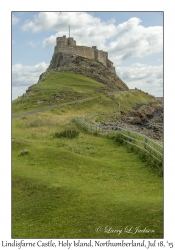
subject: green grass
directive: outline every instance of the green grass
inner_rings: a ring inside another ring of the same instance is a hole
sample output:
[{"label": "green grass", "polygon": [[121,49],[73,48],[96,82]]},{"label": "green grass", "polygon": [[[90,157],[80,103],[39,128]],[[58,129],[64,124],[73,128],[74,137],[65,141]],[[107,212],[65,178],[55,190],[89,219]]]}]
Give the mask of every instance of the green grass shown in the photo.
[{"label": "green grass", "polygon": [[[60,107],[30,116],[12,120],[12,238],[19,238],[163,238],[163,187],[162,178],[133,152],[129,152],[126,147],[120,146],[113,140],[87,133],[72,120],[77,116],[94,111],[99,111],[116,108],[116,103],[102,94],[101,98],[85,102]],[[98,83],[89,82],[90,86],[88,91],[88,82],[83,80],[84,84],[82,88],[72,82],[70,87],[81,93],[83,87],[87,95],[96,94]],[[55,134],[75,128],[80,133],[74,138],[55,138]],[[152,230],[152,232],[131,234],[125,232],[126,227]],[[23,111],[20,103],[14,102],[14,112]],[[109,227],[115,230],[122,230],[122,234],[104,232]],[[41,85],[43,89],[48,87],[44,85],[46,80]],[[101,84],[98,89],[102,89]],[[20,153],[24,151],[28,154]],[[33,105],[29,103],[25,105]]]},{"label": "green grass", "polygon": [[[141,134],[137,134],[136,132],[136,134],[133,132],[129,132],[129,135],[127,130],[121,130],[121,133],[124,135],[129,136],[133,139],[130,139],[134,142],[132,143],[138,144],[138,145],[143,147],[143,143],[146,142],[147,142],[147,144],[161,153],[163,153],[163,148],[161,147],[162,145],[158,143],[159,144],[153,142],[155,141],[151,140],[150,140],[144,137],[144,135],[142,136]],[[147,150],[151,150],[148,146],[147,149]],[[124,138],[127,140],[127,137]],[[140,141],[137,141],[138,140]]]},{"label": "green grass", "polygon": [[[38,109],[42,107],[63,103],[76,100],[83,99],[83,98],[97,96],[103,93],[103,89],[110,91],[110,90],[106,85],[104,88],[104,84],[99,83],[94,80],[82,75],[73,73],[64,73],[58,72],[50,75],[43,81],[37,84],[35,84],[28,88],[29,90],[26,97],[21,96],[12,102],[12,111],[13,115],[16,114],[25,113],[32,110]],[[37,103],[38,101],[43,103]]]},{"label": "green grass", "polygon": [[155,97],[152,96],[145,93],[146,92],[141,91],[137,90],[139,91],[130,92],[126,92],[115,94],[114,97],[115,97],[118,102],[119,100],[122,110],[126,110],[131,109],[136,106],[136,105],[140,103],[141,104],[147,104],[151,102],[155,102],[156,101]]},{"label": "green grass", "polygon": [[[13,137],[17,138],[12,143],[12,148],[13,170],[12,175],[13,179],[12,190],[12,238],[134,238],[163,238],[163,221],[162,212],[163,208],[162,193],[162,179],[147,167],[147,163],[140,160],[138,156],[133,153],[128,153],[125,147],[120,147],[112,140],[84,133],[81,129],[78,138],[69,139],[65,138],[53,138],[52,133],[76,125],[67,118],[60,123],[58,117],[57,124],[54,123],[56,117],[51,113],[50,119],[44,118],[43,114],[39,114],[34,116],[42,120],[39,126],[31,127],[30,125],[25,127],[26,119],[13,120]],[[155,233],[130,235],[124,232],[120,235],[113,233],[109,234],[104,232],[106,226],[110,226],[115,229],[123,229],[128,226],[139,227],[144,229],[145,227],[155,231]],[[28,155],[20,156],[21,151],[25,149],[28,151]],[[29,116],[27,119],[29,125],[34,118]],[[100,232],[95,231],[98,226],[104,229]],[[46,125],[49,120],[49,126]],[[24,125],[25,129],[21,129]]]},{"label": "green grass", "polygon": [[[111,106],[106,106],[106,108],[101,111],[98,110],[98,111],[91,115],[91,121],[92,119],[95,120],[97,122],[116,120],[120,120],[122,116],[120,112],[122,111],[126,111],[124,112],[131,110],[138,104],[147,104],[151,102],[156,102],[156,100],[153,96],[149,95],[144,92],[137,90],[139,91],[131,92],[120,92],[109,96],[108,99],[109,97],[114,104],[115,102],[115,106],[114,108]],[[120,107],[119,105],[120,102]]]},{"label": "green grass", "polygon": [[[67,145],[67,150],[62,148],[42,147],[35,147],[33,151],[30,144],[29,155],[17,159],[19,160],[13,163],[13,203],[12,207],[13,229],[12,234],[14,238],[92,238],[112,238],[117,236],[114,234],[107,235],[103,232],[97,234],[96,227],[112,226],[114,228],[118,228],[123,229],[127,226],[135,226],[146,227],[156,231],[154,234],[148,234],[145,238],[151,238],[162,237],[162,187],[161,180],[147,169],[146,164],[141,163],[134,154],[127,154],[125,148],[116,148],[112,143],[100,138],[96,139],[96,144],[89,144],[86,148],[82,149],[81,144],[75,148]],[[104,152],[101,144],[108,145],[109,150]],[[136,237],[145,237],[141,233],[134,236]],[[121,238],[133,236],[122,234]],[[110,154],[113,158],[111,162],[109,158]],[[82,155],[85,149],[86,156]]]}]

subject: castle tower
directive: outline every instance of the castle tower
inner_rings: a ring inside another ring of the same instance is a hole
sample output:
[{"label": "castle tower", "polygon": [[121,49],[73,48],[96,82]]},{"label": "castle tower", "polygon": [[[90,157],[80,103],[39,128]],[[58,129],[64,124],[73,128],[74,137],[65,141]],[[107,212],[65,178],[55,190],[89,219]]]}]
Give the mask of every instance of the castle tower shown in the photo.
[{"label": "castle tower", "polygon": [[57,37],[56,39],[56,43],[58,47],[64,46],[68,45],[67,39],[65,35],[62,37]]},{"label": "castle tower", "polygon": [[66,38],[65,34],[63,37],[57,37],[56,40],[56,46],[60,47],[65,46],[71,45],[72,46],[76,46],[76,42],[73,38],[73,37]]},{"label": "castle tower", "polygon": [[65,35],[62,37],[57,37],[56,40],[56,45],[54,51],[56,53],[60,52],[64,53],[68,53],[73,55],[80,56],[87,58],[96,60],[104,64],[111,72],[115,74],[115,67],[114,67],[112,62],[108,59],[108,53],[104,51],[100,50],[97,49],[97,46],[88,47],[84,46],[78,46],[77,47],[76,42],[73,37],[68,37],[67,39]]},{"label": "castle tower", "polygon": [[74,37],[70,37],[66,40],[68,41],[68,45],[76,46],[76,41],[72,38]]}]

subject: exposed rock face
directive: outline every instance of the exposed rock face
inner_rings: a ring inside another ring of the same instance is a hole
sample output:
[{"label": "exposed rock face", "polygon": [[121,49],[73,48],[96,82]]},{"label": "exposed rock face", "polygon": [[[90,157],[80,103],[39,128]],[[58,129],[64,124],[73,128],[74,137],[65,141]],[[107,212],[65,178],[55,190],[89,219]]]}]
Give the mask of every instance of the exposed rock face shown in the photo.
[{"label": "exposed rock face", "polygon": [[68,53],[58,52],[59,53],[54,53],[52,59],[48,68],[43,74],[41,74],[38,82],[42,81],[45,77],[53,72],[73,72],[81,74],[90,77],[95,80],[101,83],[105,84],[109,87],[115,90],[119,90],[121,91],[125,90],[129,90],[126,84],[115,74],[111,72],[108,68],[101,63],[95,60],[86,58],[79,56],[73,55]]},{"label": "exposed rock face", "polygon": [[115,67],[114,67],[112,62],[108,59],[108,52],[107,52],[100,50],[97,49],[97,46],[87,47],[88,46],[77,45],[76,42],[73,37],[66,38],[65,34],[63,37],[57,37],[56,40],[56,45],[54,49],[54,53],[62,52],[67,53],[78,56],[91,59],[96,60],[104,64],[112,73],[116,73],[115,71]]},{"label": "exposed rock face", "polygon": [[101,122],[97,124],[104,128],[109,129],[116,130],[117,126],[122,127],[129,130],[135,131],[142,134],[146,135],[151,138],[159,141],[163,141],[163,106],[159,103],[151,103],[148,105],[141,105],[141,107],[136,107],[136,110],[131,111],[127,112],[121,112],[122,114],[121,113],[122,116],[120,120],[114,120],[105,122]]}]

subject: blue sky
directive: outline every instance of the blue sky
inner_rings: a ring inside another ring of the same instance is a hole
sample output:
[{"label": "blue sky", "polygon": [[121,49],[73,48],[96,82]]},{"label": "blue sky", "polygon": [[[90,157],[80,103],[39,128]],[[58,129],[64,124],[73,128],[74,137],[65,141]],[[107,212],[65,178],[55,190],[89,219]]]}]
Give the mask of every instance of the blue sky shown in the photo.
[{"label": "blue sky", "polygon": [[45,71],[49,64],[52,57],[56,41],[56,37],[65,35],[68,36],[69,30],[69,25],[71,25],[71,35],[76,40],[77,45],[92,46],[96,45],[101,50],[107,51],[109,59],[113,62],[117,73],[122,80],[127,84],[129,88],[137,88],[156,96],[163,96],[163,12],[12,12],[12,100],[23,94],[30,85],[37,83],[40,74]]}]

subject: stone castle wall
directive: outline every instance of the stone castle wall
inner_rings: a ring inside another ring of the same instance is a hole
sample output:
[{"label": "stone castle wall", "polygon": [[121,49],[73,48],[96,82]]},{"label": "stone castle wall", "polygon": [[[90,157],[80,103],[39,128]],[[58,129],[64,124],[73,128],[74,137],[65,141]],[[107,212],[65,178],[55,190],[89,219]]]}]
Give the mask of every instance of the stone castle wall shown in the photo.
[{"label": "stone castle wall", "polygon": [[94,49],[90,48],[91,47],[79,46],[72,46],[68,45],[66,46],[62,46],[60,47],[56,46],[55,48],[55,52],[63,52],[72,54],[84,57],[91,59],[94,59]]},{"label": "stone castle wall", "polygon": [[76,46],[76,42],[73,38],[73,37],[66,38],[66,36],[62,36],[64,37],[57,37],[56,39],[56,43],[58,47],[60,47],[66,45],[71,45]]},{"label": "stone castle wall", "polygon": [[65,36],[62,37],[58,37],[56,40],[56,44],[57,44],[55,47],[54,53],[60,52],[69,53],[75,55],[80,56],[91,59],[94,59],[102,63],[108,68],[110,69],[112,73],[116,73],[115,68],[113,65],[113,64],[108,58],[108,53],[97,49],[96,46],[91,47],[81,46],[76,46],[76,42],[72,37],[68,38]]}]

